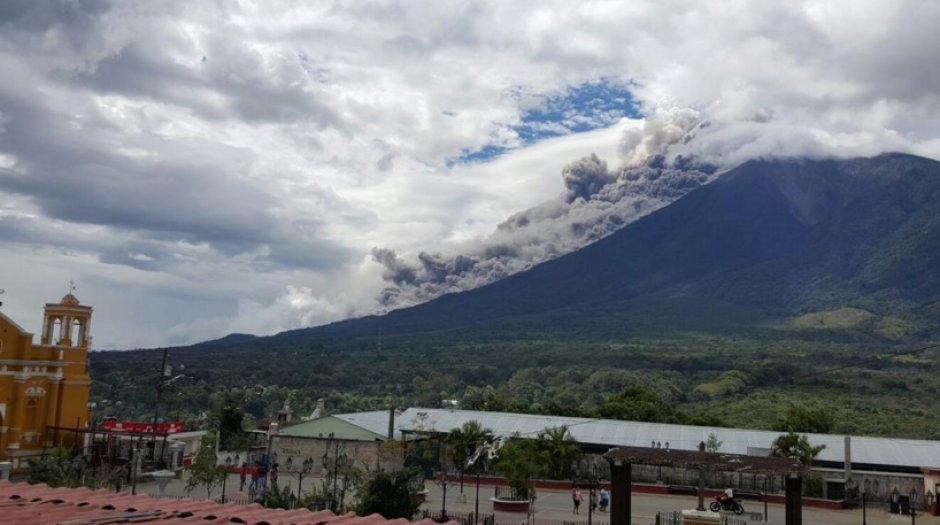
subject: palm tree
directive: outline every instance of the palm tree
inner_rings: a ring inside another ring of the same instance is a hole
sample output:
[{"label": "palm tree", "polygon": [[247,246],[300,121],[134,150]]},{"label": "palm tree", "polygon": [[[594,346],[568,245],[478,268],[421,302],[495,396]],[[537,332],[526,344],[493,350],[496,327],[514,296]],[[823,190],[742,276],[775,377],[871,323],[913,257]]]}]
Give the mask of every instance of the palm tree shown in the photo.
[{"label": "palm tree", "polygon": [[801,435],[797,434],[791,429],[788,433],[780,436],[774,441],[771,450],[771,456],[797,459],[807,467],[811,467],[813,460],[826,448],[826,444],[814,446],[810,443],[807,435]]},{"label": "palm tree", "polygon": [[488,428],[484,428],[479,421],[472,420],[466,422],[459,428],[452,430],[447,437],[447,442],[450,446],[452,453],[453,459],[459,471],[461,483],[460,492],[463,493],[463,488],[464,474],[467,469],[467,463],[469,459],[483,443],[492,438],[492,430]]},{"label": "palm tree", "polygon": [[572,464],[582,453],[581,448],[566,426],[547,428],[538,434],[538,438],[549,456],[551,463],[551,473],[555,479],[564,479],[570,470]]}]

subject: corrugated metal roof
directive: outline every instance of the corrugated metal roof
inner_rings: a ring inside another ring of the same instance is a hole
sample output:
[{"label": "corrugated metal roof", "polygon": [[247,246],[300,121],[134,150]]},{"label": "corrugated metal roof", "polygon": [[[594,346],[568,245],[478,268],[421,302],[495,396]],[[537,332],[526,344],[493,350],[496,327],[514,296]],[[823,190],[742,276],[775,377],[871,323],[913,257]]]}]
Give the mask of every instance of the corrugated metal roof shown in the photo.
[{"label": "corrugated metal roof", "polygon": [[[567,426],[575,439],[581,443],[602,446],[625,446],[648,447],[655,443],[681,450],[697,450],[699,443],[708,440],[709,434],[714,433],[722,443],[721,451],[733,454],[747,454],[755,449],[768,449],[781,432],[709,427],[523,414],[456,410],[412,408],[405,411],[398,419],[398,430],[411,431],[419,430],[445,432],[462,426],[465,421],[476,420],[499,436],[511,436],[515,434],[534,437],[542,429],[558,426]],[[852,463],[915,468],[940,467],[940,442],[935,441],[851,436]],[[826,448],[817,458],[822,461],[843,462],[845,458],[844,435],[809,434],[809,441],[815,445],[825,444]]]},{"label": "corrugated metal roof", "polygon": [[[361,517],[352,513],[337,515],[329,511],[266,509],[257,504],[246,505],[224,504],[205,500],[152,498],[144,495],[132,496],[126,493],[114,493],[104,490],[93,491],[85,488],[52,488],[43,484],[33,485],[0,481],[0,513],[3,523],[14,523],[18,525],[90,524],[107,517],[107,523],[135,523],[161,520],[170,525],[221,523],[232,523],[281,525],[406,525],[410,522],[404,519],[388,520],[377,514]],[[437,525],[429,520],[421,520],[414,525]],[[459,525],[452,520],[445,525]]]},{"label": "corrugated metal roof", "polygon": [[376,433],[358,424],[350,422],[337,416],[326,416],[288,427],[280,431],[280,435],[303,437],[325,438],[331,435],[338,439],[356,441],[368,441],[383,440],[385,435]]},{"label": "corrugated metal roof", "polygon": [[[355,425],[359,426],[384,437],[388,436],[389,415],[389,411],[372,411],[366,412],[343,414],[337,414],[336,417]],[[401,434],[396,427],[395,439],[401,439]]]}]

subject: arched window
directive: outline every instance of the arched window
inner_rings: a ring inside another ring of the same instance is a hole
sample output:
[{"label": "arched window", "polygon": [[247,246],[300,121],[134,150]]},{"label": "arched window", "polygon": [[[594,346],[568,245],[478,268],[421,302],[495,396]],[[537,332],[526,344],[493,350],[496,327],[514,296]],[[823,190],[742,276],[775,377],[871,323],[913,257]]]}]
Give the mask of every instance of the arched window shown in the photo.
[{"label": "arched window", "polygon": [[58,344],[64,334],[62,332],[62,321],[60,318],[56,318],[54,321],[51,332],[52,336],[51,340],[53,344]]},{"label": "arched window", "polygon": [[39,416],[38,412],[39,407],[37,401],[31,400],[26,403],[24,418],[24,430],[29,431],[34,431],[38,430]]},{"label": "arched window", "polygon": [[72,324],[71,336],[72,346],[77,347],[81,346],[81,343],[84,338],[84,327],[82,321],[75,319]]}]

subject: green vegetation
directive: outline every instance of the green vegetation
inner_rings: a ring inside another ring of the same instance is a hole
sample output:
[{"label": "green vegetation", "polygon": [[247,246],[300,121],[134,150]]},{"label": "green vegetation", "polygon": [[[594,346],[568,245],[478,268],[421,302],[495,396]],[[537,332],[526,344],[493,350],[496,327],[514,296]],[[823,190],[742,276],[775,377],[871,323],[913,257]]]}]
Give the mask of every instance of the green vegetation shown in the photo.
[{"label": "green vegetation", "polygon": [[468,462],[474,455],[478,448],[492,437],[492,430],[488,428],[484,428],[478,421],[467,421],[459,428],[451,431],[447,437],[447,444],[455,466],[458,470],[461,480],[461,493],[463,489],[463,478],[468,468],[473,469],[478,466],[468,467]]},{"label": "green vegetation", "polygon": [[583,454],[581,449],[567,427],[557,427],[547,428],[538,434],[538,441],[540,448],[546,452],[550,462],[550,473],[553,479],[565,479],[570,476],[573,463]]},{"label": "green vegetation", "polygon": [[820,406],[812,406],[791,404],[786,410],[778,421],[773,425],[772,430],[790,432],[827,433],[831,432],[834,426],[834,420],[832,412]]},{"label": "green vegetation", "polygon": [[[927,403],[910,403],[910,399],[932,399],[940,390],[940,362],[937,351],[902,357],[889,356],[924,343],[896,344],[852,331],[752,329],[730,336],[701,332],[632,334],[597,340],[585,334],[557,334],[546,327],[544,334],[490,331],[455,333],[430,333],[413,336],[383,335],[381,350],[374,336],[322,341],[274,340],[230,347],[212,346],[173,349],[173,362],[183,364],[188,378],[169,387],[161,412],[179,416],[189,425],[205,429],[229,400],[234,400],[254,419],[273,417],[289,396],[297,416],[312,413],[318,398],[324,397],[331,413],[386,409],[389,403],[400,407],[459,407],[464,409],[614,418],[773,430],[791,406],[822,406],[831,416],[830,432],[932,439],[940,439],[940,424]],[[111,414],[126,420],[150,417],[155,397],[154,386],[138,380],[143,372],[159,367],[161,350],[126,352],[97,352],[92,354],[93,396],[99,407],[98,417]],[[819,375],[828,368],[840,371]],[[800,426],[798,431],[811,432],[811,428]]]},{"label": "green vegetation", "polygon": [[203,437],[198,451],[191,466],[187,471],[185,490],[189,493],[200,487],[206,490],[206,499],[211,499],[211,493],[214,488],[222,485],[227,475],[227,471],[217,466],[216,445],[216,436],[210,433]]},{"label": "green vegetation", "polygon": [[771,456],[797,459],[807,467],[811,467],[813,461],[826,447],[826,445],[820,445],[814,446],[810,443],[807,434],[800,435],[791,430],[786,434],[779,436],[774,442],[771,449]]},{"label": "green vegetation", "polygon": [[[289,485],[280,488],[277,479],[271,478],[269,489],[265,491],[261,499],[261,504],[266,508],[277,508],[286,510],[294,508],[299,504]],[[300,502],[302,507],[304,502]]]},{"label": "green vegetation", "polygon": [[64,448],[58,448],[42,458],[32,458],[28,460],[30,471],[29,484],[43,483],[53,487],[59,487],[99,489],[104,488],[115,490],[120,489],[126,474],[126,469],[115,469],[102,465],[89,464],[82,455],[75,451]]},{"label": "green vegetation", "polygon": [[530,480],[547,479],[551,471],[551,452],[541,440],[521,439],[514,439],[503,446],[493,464],[497,472],[507,479],[507,484],[515,491],[517,496],[527,499],[534,498],[535,488],[529,485]]},{"label": "green vegetation", "polygon": [[240,450],[244,449],[246,445],[244,441],[245,419],[245,413],[238,399],[231,395],[227,395],[223,400],[211,423],[213,428],[219,435],[219,445],[222,450]]},{"label": "green vegetation", "polygon": [[422,478],[419,470],[407,470],[395,472],[388,472],[380,470],[368,474],[367,478],[359,487],[357,494],[356,514],[360,516],[368,516],[372,514],[379,514],[387,519],[402,519],[412,520],[420,506],[415,488],[421,485],[415,482]]},{"label": "green vegetation", "polygon": [[719,440],[715,433],[711,433],[708,435],[708,439],[705,445],[705,451],[713,453],[716,453],[720,451],[723,444],[723,442]]}]

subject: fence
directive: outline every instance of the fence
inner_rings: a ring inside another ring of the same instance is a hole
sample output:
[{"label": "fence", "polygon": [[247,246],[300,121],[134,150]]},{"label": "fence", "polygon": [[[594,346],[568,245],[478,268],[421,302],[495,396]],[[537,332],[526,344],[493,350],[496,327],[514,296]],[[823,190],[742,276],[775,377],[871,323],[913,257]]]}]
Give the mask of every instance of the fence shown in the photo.
[{"label": "fence", "polygon": [[507,487],[495,486],[495,498],[504,501],[528,501],[530,498],[528,494],[511,487]]},{"label": "fence", "polygon": [[473,513],[464,513],[450,512],[432,511],[425,509],[418,512],[414,517],[412,521],[416,521],[426,519],[430,519],[438,523],[445,523],[451,521],[455,521],[464,525],[495,525],[495,514],[482,514],[476,518]]},{"label": "fence", "polygon": [[[724,488],[731,487],[737,491],[754,492],[764,492],[774,494],[783,494],[785,490],[782,477],[743,473],[707,472],[705,476],[705,487],[719,487]],[[634,465],[632,469],[632,478],[634,483],[645,483],[678,486],[689,486],[694,487],[698,485],[699,471],[676,468],[639,465]]]},{"label": "fence", "polygon": [[496,499],[500,499],[504,501],[529,501],[530,498],[528,493],[520,491],[511,487],[500,487],[495,487],[496,493]]},{"label": "fence", "polygon": [[[675,512],[663,513],[661,512],[656,514],[655,525],[683,525],[684,521],[682,512]],[[746,521],[738,518],[727,516],[721,516],[721,525],[747,525]]]}]

